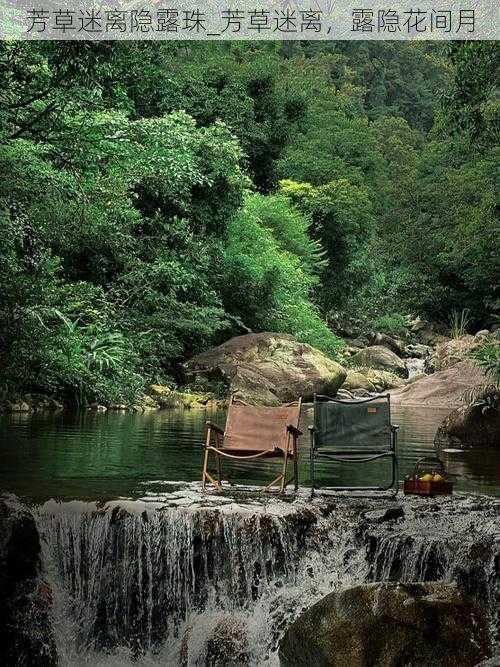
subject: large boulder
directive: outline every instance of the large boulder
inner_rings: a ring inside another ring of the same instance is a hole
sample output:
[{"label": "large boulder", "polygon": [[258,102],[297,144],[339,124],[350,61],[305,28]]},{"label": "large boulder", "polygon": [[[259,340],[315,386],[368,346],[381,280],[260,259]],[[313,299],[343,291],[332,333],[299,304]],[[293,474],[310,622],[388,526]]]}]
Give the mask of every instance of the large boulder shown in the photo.
[{"label": "large boulder", "polygon": [[481,335],[472,336],[467,334],[459,338],[444,341],[438,344],[435,349],[433,354],[426,360],[426,371],[433,372],[444,370],[453,366],[456,364],[469,358],[471,352],[479,348],[485,341],[485,337]]},{"label": "large boulder", "polygon": [[341,388],[350,391],[361,389],[365,390],[369,392],[375,392],[376,388],[374,384],[363,374],[352,370],[348,370],[347,376]]},{"label": "large boulder", "polygon": [[431,665],[435,667],[471,667],[490,655],[486,614],[454,584],[437,582],[403,584],[392,582],[364,584],[330,594],[302,614],[289,628],[281,642],[279,654],[281,667],[366,667],[371,664],[380,667],[398,667],[404,665]]},{"label": "large boulder", "polygon": [[437,431],[435,438],[435,445],[439,453],[445,448],[460,449],[468,449],[478,447],[496,447],[500,455],[500,410],[494,408],[483,410],[480,405],[463,405],[452,411],[443,421]]},{"label": "large boulder", "polygon": [[393,352],[400,357],[405,355],[405,343],[400,339],[395,338],[388,335],[384,333],[376,332],[372,337],[370,343],[374,346],[380,346],[385,347]]},{"label": "large boulder", "polygon": [[250,404],[274,406],[294,400],[300,396],[310,399],[314,393],[334,395],[343,383],[347,374],[342,366],[328,358],[325,354],[309,345],[297,342],[291,335],[266,332],[235,337],[220,345],[194,357],[186,365],[187,374],[209,378],[212,382],[224,382],[236,397]]},{"label": "large boulder", "polygon": [[181,642],[179,661],[180,667],[245,667],[251,664],[247,619],[236,614],[222,614],[211,615],[206,613],[203,618],[203,622],[193,626],[188,627]]},{"label": "large boulder", "polygon": [[422,378],[391,392],[391,400],[397,404],[453,407],[459,405],[464,392],[478,385],[489,382],[482,370],[471,361],[467,360],[458,363],[447,369]]},{"label": "large boulder", "polygon": [[354,366],[363,367],[387,371],[404,378],[408,378],[408,370],[404,362],[393,352],[384,346],[378,345],[374,345],[364,349],[352,356],[350,360]]}]

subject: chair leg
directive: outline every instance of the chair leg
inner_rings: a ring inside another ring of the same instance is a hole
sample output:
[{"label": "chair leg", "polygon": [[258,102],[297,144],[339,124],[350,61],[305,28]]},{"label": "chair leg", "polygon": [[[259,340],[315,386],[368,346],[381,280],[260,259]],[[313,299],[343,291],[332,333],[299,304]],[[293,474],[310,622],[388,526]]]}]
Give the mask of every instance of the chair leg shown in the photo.
[{"label": "chair leg", "polygon": [[315,494],[315,473],[314,450],[314,435],[315,434],[311,433],[310,452],[310,466],[311,488],[311,498],[313,498]]},{"label": "chair leg", "polygon": [[298,462],[299,456],[297,438],[295,435],[294,440],[294,455],[293,459],[294,471],[294,489],[296,493],[298,490],[299,483],[298,476]]},{"label": "chair leg", "polygon": [[206,487],[207,471],[209,452],[208,448],[206,447],[205,446],[204,461],[203,465],[202,484],[202,488],[204,491]]},{"label": "chair leg", "polygon": [[218,476],[219,486],[222,486],[222,464],[221,457],[220,455],[216,455],[217,461],[217,472]]},{"label": "chair leg", "polygon": [[222,479],[221,472],[221,463],[220,456],[216,454],[217,462],[217,467],[218,479],[214,479],[208,472],[208,467],[209,455],[210,451],[209,449],[211,441],[211,431],[210,427],[208,427],[205,445],[204,459],[203,461],[202,484],[202,490],[205,491],[207,479],[217,488],[221,488],[221,483]]},{"label": "chair leg", "polygon": [[281,480],[280,493],[284,492],[288,483],[286,477],[286,471],[288,463],[288,452],[290,448],[290,434],[288,437],[288,441],[286,444],[285,454],[283,458],[283,467]]},{"label": "chair leg", "polygon": [[287,443],[287,447],[284,454],[284,459],[282,471],[282,479],[280,489],[280,493],[283,493],[285,491],[287,483],[286,478],[287,467],[288,459],[288,452],[289,446]]}]

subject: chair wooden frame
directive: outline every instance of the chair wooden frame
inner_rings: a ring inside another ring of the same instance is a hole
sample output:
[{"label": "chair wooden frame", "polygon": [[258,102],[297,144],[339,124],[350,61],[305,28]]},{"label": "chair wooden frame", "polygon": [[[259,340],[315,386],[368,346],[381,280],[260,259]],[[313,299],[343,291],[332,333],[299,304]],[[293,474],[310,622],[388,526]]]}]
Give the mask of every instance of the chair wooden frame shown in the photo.
[{"label": "chair wooden frame", "polygon": [[332,447],[318,447],[318,434],[316,426],[316,407],[319,401],[338,403],[349,403],[350,401],[314,394],[314,424],[309,426],[310,436],[310,463],[311,485],[311,498],[314,497],[316,488],[315,463],[318,459],[338,463],[348,462],[355,463],[365,463],[384,458],[391,459],[391,474],[389,482],[385,485],[359,486],[336,486],[322,487],[329,491],[375,491],[384,492],[393,489],[393,494],[397,495],[398,487],[397,472],[398,468],[397,451],[397,432],[400,426],[391,424],[390,417],[390,394],[383,395],[357,400],[357,404],[366,404],[383,399],[387,400],[389,415],[389,424],[388,445],[386,449],[366,447],[361,450],[357,448],[340,451]]},{"label": "chair wooden frame", "polygon": [[[286,431],[286,443],[284,447],[278,447],[274,444],[261,450],[256,450],[256,454],[239,454],[234,449],[229,452],[224,450],[224,441],[225,431],[218,425],[210,421],[206,421],[206,435],[204,447],[202,478],[202,487],[205,491],[207,482],[212,484],[217,490],[222,488],[222,458],[234,459],[244,461],[249,461],[262,458],[273,459],[282,459],[281,473],[260,490],[264,492],[272,490],[276,486],[280,494],[286,490],[287,486],[293,482],[295,491],[298,491],[298,437],[303,434],[298,428],[302,398],[297,401],[297,424],[283,423],[283,427]],[[208,467],[210,453],[216,458],[216,472],[209,472]],[[236,403],[245,404],[231,396],[226,423],[227,428],[231,407]],[[293,475],[287,479],[287,468],[290,458],[293,463]],[[286,406],[291,407],[295,402]]]}]

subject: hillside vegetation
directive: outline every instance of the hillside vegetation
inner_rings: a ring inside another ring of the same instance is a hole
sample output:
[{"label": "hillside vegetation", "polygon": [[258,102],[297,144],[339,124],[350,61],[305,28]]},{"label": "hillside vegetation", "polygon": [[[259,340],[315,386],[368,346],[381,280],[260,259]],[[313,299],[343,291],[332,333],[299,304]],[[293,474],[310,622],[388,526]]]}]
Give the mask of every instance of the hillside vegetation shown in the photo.
[{"label": "hillside vegetation", "polygon": [[1,43],[0,50],[0,389],[45,391],[82,404],[91,401],[131,401],[150,382],[173,385],[181,379],[183,360],[240,332],[273,330],[289,333],[335,357],[343,346],[338,325],[352,319],[369,328],[376,321],[397,327],[406,312],[447,323],[457,309],[468,309],[471,326],[488,326],[498,309],[495,292],[500,268],[497,211],[498,52],[495,43],[238,43]]}]

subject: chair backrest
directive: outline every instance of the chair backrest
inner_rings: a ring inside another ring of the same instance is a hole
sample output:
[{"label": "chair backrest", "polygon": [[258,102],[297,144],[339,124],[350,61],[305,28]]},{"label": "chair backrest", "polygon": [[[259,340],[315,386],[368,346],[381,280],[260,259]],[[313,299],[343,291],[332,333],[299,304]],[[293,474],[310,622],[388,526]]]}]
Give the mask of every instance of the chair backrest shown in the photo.
[{"label": "chair backrest", "polygon": [[390,399],[388,395],[366,399],[350,400],[330,399],[320,400],[324,397],[315,397],[314,408],[314,424],[316,432],[316,447],[330,447],[340,450],[345,449],[368,448],[384,451],[391,447]]},{"label": "chair backrest", "polygon": [[[300,412],[300,402],[280,407],[271,407],[253,406],[231,402],[228,409],[224,439],[224,448],[261,451],[275,447],[285,450],[288,442],[287,424],[298,427]],[[290,448],[294,442],[290,439]]]}]

